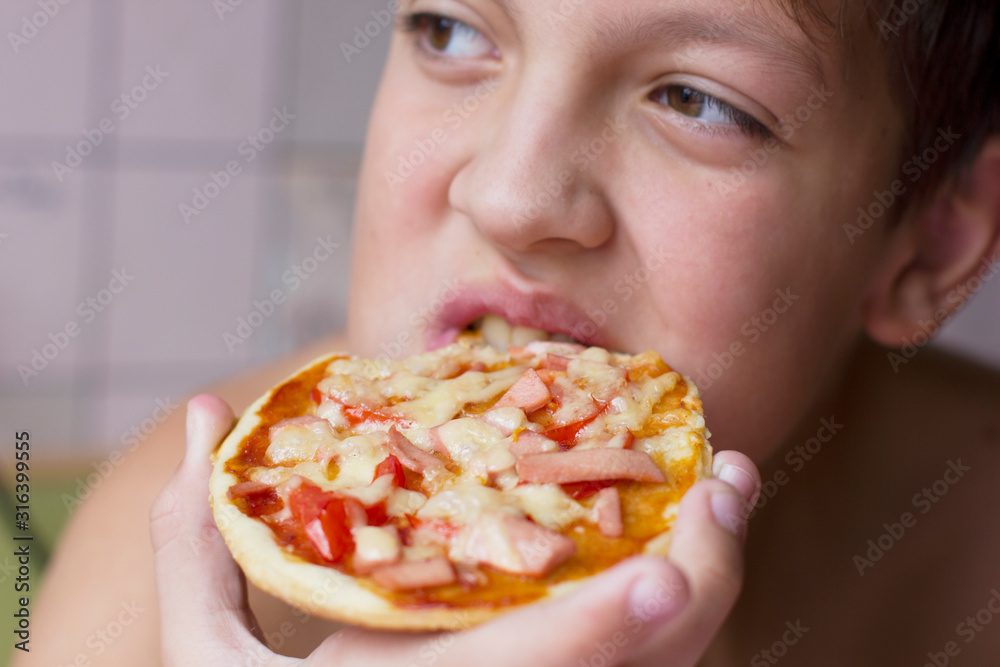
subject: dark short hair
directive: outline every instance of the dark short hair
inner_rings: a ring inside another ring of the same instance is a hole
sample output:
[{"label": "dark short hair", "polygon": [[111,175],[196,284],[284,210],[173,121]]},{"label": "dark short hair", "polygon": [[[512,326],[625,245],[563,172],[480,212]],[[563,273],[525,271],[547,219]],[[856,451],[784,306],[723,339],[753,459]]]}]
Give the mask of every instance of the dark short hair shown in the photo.
[{"label": "dark short hair", "polygon": [[940,131],[949,129],[960,137],[953,148],[938,154],[936,160],[907,193],[912,201],[923,202],[946,182],[959,180],[991,136],[1000,135],[1000,0],[860,0],[856,3],[843,0],[836,16],[827,16],[814,0],[790,0],[785,9],[808,34],[815,34],[816,28],[829,35],[843,34],[840,29],[853,5],[863,3],[861,21],[866,22],[883,44],[894,97],[906,114],[906,140],[899,164],[931,147]]}]

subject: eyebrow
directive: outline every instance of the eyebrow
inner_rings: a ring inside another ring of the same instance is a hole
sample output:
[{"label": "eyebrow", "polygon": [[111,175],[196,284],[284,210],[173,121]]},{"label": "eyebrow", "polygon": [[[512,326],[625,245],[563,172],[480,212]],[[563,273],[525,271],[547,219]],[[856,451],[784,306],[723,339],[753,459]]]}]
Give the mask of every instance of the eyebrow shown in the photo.
[{"label": "eyebrow", "polygon": [[[672,9],[665,11],[627,13],[596,29],[594,36],[599,41],[632,45],[648,45],[668,44],[676,48],[693,45],[731,45],[748,49],[811,82],[825,83],[823,63],[807,35],[793,23],[797,35],[793,36],[777,28],[768,17],[756,14],[750,10],[736,10],[727,15],[687,9]],[[524,15],[516,0],[495,0],[517,25],[524,26]]]}]

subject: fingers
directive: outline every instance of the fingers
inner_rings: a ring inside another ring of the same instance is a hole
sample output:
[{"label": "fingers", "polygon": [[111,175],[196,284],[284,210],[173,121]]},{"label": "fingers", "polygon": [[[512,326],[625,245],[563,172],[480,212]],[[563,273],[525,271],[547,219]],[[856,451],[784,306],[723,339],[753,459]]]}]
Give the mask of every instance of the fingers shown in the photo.
[{"label": "fingers", "polygon": [[[668,623],[680,613],[688,602],[688,589],[684,576],[663,558],[642,557],[628,560],[586,583],[583,587],[566,596],[546,603],[531,605],[465,632],[419,636],[397,635],[348,631],[330,639],[321,651],[325,657],[337,657],[345,664],[429,664],[428,657],[433,655],[436,666],[508,667],[513,664],[545,665],[549,667],[618,664],[634,651],[659,624]],[[374,647],[382,662],[372,662]]]},{"label": "fingers", "polygon": [[746,519],[760,489],[760,478],[755,466],[747,457],[736,452],[722,452],[716,458],[715,472],[719,479],[701,481],[690,489],[683,499],[674,527],[669,559],[686,577],[690,587],[690,602],[674,623],[663,627],[636,656],[634,664],[662,664],[665,655],[671,656],[671,665],[694,665],[718,631],[735,602],[742,584],[743,570],[743,542],[746,531]]},{"label": "fingers", "polygon": [[160,604],[164,657],[167,664],[208,664],[209,655],[221,660],[220,650],[246,649],[259,645],[247,629],[256,625],[246,603],[245,582],[215,525],[208,502],[208,481],[211,470],[209,454],[231,429],[234,417],[227,404],[215,396],[199,395],[188,402],[187,441],[184,459],[172,478],[153,504],[150,528],[154,552],[156,580]]}]

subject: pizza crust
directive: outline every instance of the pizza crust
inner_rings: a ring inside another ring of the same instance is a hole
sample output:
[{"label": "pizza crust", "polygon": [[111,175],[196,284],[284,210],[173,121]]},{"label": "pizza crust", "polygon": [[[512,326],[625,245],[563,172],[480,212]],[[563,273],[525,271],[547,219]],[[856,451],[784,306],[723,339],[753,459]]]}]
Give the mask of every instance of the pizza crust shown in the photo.
[{"label": "pizza crust", "polygon": [[[281,386],[308,370],[348,355],[328,354],[317,358],[274,386],[245,411],[232,431],[212,455],[213,469],[209,484],[210,503],[217,526],[234,558],[250,581],[260,589],[315,616],[349,624],[373,628],[407,631],[459,630],[469,628],[507,612],[517,606],[470,606],[455,608],[428,605],[416,608],[398,605],[364,587],[352,576],[331,568],[307,562],[283,550],[275,541],[271,528],[261,521],[243,514],[228,497],[228,489],[241,480],[226,470],[226,462],[237,455],[241,444],[263,421],[259,413]],[[695,479],[702,479],[711,475],[711,449],[706,439],[696,432],[694,436],[701,440],[700,461],[694,464]],[[670,545],[670,528],[645,543],[644,553],[666,556]],[[545,595],[534,602],[566,595],[584,582],[585,578],[548,585]],[[697,388],[688,380],[688,396],[698,400]],[[672,503],[670,510],[675,511],[677,503]]]}]

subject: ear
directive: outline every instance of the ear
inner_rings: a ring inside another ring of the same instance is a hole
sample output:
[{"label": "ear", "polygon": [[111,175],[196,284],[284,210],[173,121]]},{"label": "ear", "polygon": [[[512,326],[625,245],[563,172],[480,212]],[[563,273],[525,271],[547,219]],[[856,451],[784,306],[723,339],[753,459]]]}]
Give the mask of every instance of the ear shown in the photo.
[{"label": "ear", "polygon": [[909,344],[921,330],[928,338],[986,282],[1000,271],[993,263],[1000,252],[1000,135],[987,139],[977,158],[962,178],[945,183],[927,205],[907,216],[893,233],[887,255],[872,285],[865,304],[864,319],[869,335],[884,346],[897,347]]}]

